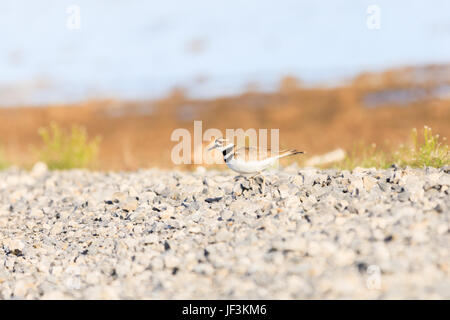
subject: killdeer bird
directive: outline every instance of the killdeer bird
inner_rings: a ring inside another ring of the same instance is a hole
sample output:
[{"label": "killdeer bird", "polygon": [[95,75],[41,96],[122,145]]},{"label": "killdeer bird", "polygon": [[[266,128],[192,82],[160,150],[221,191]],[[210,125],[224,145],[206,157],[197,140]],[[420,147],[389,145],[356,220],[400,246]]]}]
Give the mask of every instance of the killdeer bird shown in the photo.
[{"label": "killdeer bird", "polygon": [[229,141],[226,139],[216,139],[213,144],[208,150],[218,149],[223,155],[224,161],[229,168],[238,173],[243,175],[254,174],[251,178],[261,175],[263,176],[263,187],[265,183],[265,178],[262,174],[263,171],[272,166],[275,165],[278,159],[298,154],[303,154],[303,151],[291,150],[287,150],[275,153],[269,150],[261,150],[257,148],[253,148],[243,147],[236,149],[233,143],[225,144]]}]

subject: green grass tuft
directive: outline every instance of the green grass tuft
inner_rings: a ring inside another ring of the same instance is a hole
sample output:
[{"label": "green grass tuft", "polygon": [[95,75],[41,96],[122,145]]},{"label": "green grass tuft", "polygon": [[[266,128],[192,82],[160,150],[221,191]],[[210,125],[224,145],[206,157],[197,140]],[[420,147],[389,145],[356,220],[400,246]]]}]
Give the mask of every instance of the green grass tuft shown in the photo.
[{"label": "green grass tuft", "polygon": [[445,137],[441,140],[444,142],[440,142],[439,135],[433,135],[431,128],[425,126],[423,130],[423,137],[421,140],[416,129],[412,129],[412,137],[413,147],[404,151],[399,158],[398,161],[400,165],[408,165],[414,167],[421,167],[426,166],[437,167],[441,167],[450,163],[450,151]]},{"label": "green grass tuft", "polygon": [[420,137],[416,129],[412,130],[410,145],[401,145],[396,149],[389,152],[377,149],[375,145],[369,147],[365,147],[361,145],[357,146],[342,162],[336,164],[336,167],[349,170],[359,167],[368,168],[372,167],[379,168],[387,168],[393,164],[403,167],[409,166],[412,167],[422,167],[426,166],[435,167],[441,167],[450,164],[450,150],[446,138],[440,139],[439,135],[433,135],[431,128],[425,126]]},{"label": "green grass tuft", "polygon": [[372,144],[369,148],[361,143],[353,148],[349,155],[341,162],[337,164],[337,167],[342,169],[351,170],[357,167],[370,168],[374,167],[383,169],[388,168],[391,164],[388,158],[388,154],[378,149],[376,145]]},{"label": "green grass tuft", "polygon": [[60,128],[56,123],[52,123],[48,128],[40,128],[38,132],[44,144],[42,148],[37,151],[39,160],[46,163],[49,169],[61,169],[84,168],[89,168],[93,166],[97,158],[100,140],[99,136],[89,141],[88,135],[84,127],[72,126],[71,130],[67,131]]}]

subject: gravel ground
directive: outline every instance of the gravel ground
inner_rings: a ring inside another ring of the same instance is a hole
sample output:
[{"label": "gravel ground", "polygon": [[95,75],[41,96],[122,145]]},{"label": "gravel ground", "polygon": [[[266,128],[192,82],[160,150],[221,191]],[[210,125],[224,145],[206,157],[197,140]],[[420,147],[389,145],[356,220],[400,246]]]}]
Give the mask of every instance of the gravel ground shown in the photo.
[{"label": "gravel ground", "polygon": [[49,172],[38,164],[31,172],[9,169],[0,173],[0,298],[51,299],[143,299],[242,299],[376,298],[383,299],[410,298],[450,298],[449,220],[450,206],[450,168],[368,170],[360,169],[349,171],[302,169],[292,166],[267,175],[267,186],[262,191],[260,178],[252,183],[227,171],[207,171],[202,168],[193,173],[153,169],[119,173],[104,173],[79,170]]}]

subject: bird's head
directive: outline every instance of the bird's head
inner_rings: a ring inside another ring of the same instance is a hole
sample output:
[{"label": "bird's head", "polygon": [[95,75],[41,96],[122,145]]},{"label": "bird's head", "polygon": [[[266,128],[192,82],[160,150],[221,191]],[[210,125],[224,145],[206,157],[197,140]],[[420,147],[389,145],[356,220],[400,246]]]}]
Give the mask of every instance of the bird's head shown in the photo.
[{"label": "bird's head", "polygon": [[215,139],[214,143],[213,144],[209,149],[208,147],[208,151],[210,151],[214,149],[219,149],[223,148],[228,141],[228,139],[218,138],[220,139]]}]

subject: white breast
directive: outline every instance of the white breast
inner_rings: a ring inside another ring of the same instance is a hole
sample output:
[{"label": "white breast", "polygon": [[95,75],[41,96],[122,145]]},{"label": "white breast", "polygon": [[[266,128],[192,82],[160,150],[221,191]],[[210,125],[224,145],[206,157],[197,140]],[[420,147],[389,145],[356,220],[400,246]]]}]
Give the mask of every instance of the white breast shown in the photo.
[{"label": "white breast", "polygon": [[262,171],[273,165],[277,159],[274,156],[273,158],[269,158],[261,161],[244,161],[246,160],[232,158],[231,160],[226,163],[229,168],[239,173],[244,174],[248,174],[257,173]]}]

